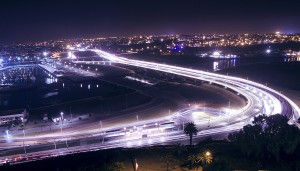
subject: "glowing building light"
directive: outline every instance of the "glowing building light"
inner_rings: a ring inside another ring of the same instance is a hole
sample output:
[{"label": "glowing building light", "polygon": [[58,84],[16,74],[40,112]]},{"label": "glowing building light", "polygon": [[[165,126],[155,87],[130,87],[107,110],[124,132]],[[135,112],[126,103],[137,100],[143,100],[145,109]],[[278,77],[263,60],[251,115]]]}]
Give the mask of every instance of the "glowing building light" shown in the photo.
[{"label": "glowing building light", "polygon": [[216,51],[212,53],[214,54],[212,55],[216,56],[220,56],[220,52],[218,51]]}]

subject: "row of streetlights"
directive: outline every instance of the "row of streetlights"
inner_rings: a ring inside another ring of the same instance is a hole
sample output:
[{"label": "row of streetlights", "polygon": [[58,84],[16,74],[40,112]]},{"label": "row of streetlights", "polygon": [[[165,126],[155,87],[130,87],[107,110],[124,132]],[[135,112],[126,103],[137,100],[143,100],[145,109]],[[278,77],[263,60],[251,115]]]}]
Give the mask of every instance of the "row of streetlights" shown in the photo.
[{"label": "row of streetlights", "polygon": [[[62,129],[64,118],[64,113],[62,112],[60,112],[61,120],[61,135],[63,130]],[[98,122],[100,123],[101,131],[102,133],[102,128],[103,126],[102,121]],[[25,154],[26,152],[25,143],[23,139],[23,144]],[[23,127],[23,136],[25,139],[25,130]],[[9,137],[9,132],[10,131],[6,130],[7,137]],[[137,122],[139,121],[139,117],[140,116],[136,115]],[[56,143],[54,138],[54,144],[56,150]],[[24,118],[21,118],[23,124],[24,121]],[[68,146],[67,139],[66,140],[66,144],[68,148]],[[155,123],[156,127],[158,126],[158,123]],[[102,144],[104,140],[104,136],[103,139]],[[125,130],[127,129],[125,128],[124,128]]]}]

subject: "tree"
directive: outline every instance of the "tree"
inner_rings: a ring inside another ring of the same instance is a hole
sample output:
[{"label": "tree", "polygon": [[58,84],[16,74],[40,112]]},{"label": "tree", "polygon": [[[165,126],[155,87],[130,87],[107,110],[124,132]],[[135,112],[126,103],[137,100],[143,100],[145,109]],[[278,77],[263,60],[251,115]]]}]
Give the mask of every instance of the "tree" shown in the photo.
[{"label": "tree", "polygon": [[192,122],[188,122],[190,123],[185,124],[184,133],[190,137],[190,145],[192,145],[192,141],[193,135],[197,135],[198,131],[198,129],[197,129],[195,124]]},{"label": "tree", "polygon": [[192,154],[188,156],[188,160],[190,164],[189,165],[190,168],[196,168],[196,171],[197,171],[200,166],[204,167],[203,168],[209,164],[211,164],[213,159],[213,157],[211,153],[212,152],[206,151],[202,151],[204,152],[200,152],[196,154]]},{"label": "tree", "polygon": [[238,132],[230,134],[228,137],[229,140],[234,143],[240,148],[242,152],[248,156],[254,156],[259,160],[264,161],[264,159],[275,158],[278,162],[280,159],[280,155],[286,155],[294,153],[297,147],[300,142],[300,134],[299,130],[296,126],[288,124],[288,118],[283,115],[276,114],[270,116],[262,115],[254,118],[253,125],[247,125],[243,127],[243,129]]},{"label": "tree", "polygon": [[173,152],[174,157],[178,160],[182,160],[184,157],[183,153],[184,155],[187,151],[186,146],[179,143],[175,144],[177,145],[174,145],[172,150]]},{"label": "tree", "polygon": [[197,157],[195,154],[192,154],[188,156],[189,165],[190,169],[193,168],[198,164]]},{"label": "tree", "polygon": [[202,166],[205,167],[207,165],[212,163],[213,157],[211,153],[212,152],[206,151],[204,151],[197,154],[197,161],[202,163]]}]

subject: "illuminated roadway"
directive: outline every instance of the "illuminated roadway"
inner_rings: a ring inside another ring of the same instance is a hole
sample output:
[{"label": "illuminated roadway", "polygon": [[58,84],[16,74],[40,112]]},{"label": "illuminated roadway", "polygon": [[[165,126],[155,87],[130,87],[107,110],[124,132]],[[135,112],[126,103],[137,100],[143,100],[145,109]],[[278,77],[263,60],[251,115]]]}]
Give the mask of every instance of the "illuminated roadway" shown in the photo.
[{"label": "illuminated roadway", "polygon": [[[127,59],[128,58],[118,57],[108,53],[101,50],[96,49],[92,50],[100,56],[114,62],[132,66],[140,67],[153,70],[179,75],[195,79],[206,81],[220,85],[231,89],[246,97],[249,102],[248,105],[235,114],[239,114],[247,112],[255,112],[256,107],[260,106],[264,109],[259,112],[269,115],[278,113],[281,114],[283,110],[283,107],[280,102],[279,99],[285,100],[290,106],[292,110],[290,121],[295,124],[297,124],[296,120],[299,118],[300,109],[296,104],[287,97],[275,90],[261,84],[251,81],[236,77],[222,75],[208,72],[169,65],[143,61]],[[93,63],[91,62],[81,62],[84,63]],[[249,103],[255,103],[250,106]]]},{"label": "illuminated roadway", "polygon": [[[200,131],[196,137],[201,137],[209,135],[218,135],[238,130],[252,121],[253,117],[262,114],[270,115],[279,113],[280,114],[287,112],[291,114],[289,123],[298,125],[297,120],[299,117],[300,109],[295,103],[281,93],[261,84],[240,78],[229,76],[169,65],[129,59],[113,55],[98,49],[94,49],[93,51],[103,58],[107,58],[110,62],[164,72],[199,80],[222,86],[226,89],[233,91],[238,95],[243,96],[246,100],[246,105],[239,109],[232,109],[190,108],[180,110],[168,116],[146,121],[139,121],[135,123],[122,125],[115,127],[103,129],[98,127],[83,128],[79,126],[67,131],[26,136],[18,135],[11,137],[8,135],[0,139],[0,147],[5,150],[0,151],[0,162],[23,162],[25,159],[31,161],[59,155],[63,155],[80,152],[111,148],[124,147],[136,147],[170,143],[187,139],[188,137],[183,134],[184,123],[193,121],[197,126]],[[90,144],[86,143],[72,146],[79,139],[89,140],[96,139],[100,139],[100,141]],[[74,63],[89,64],[97,65],[97,61],[73,61]],[[35,148],[37,152],[25,153],[27,148]],[[65,143],[65,148],[56,149],[56,147]]]}]

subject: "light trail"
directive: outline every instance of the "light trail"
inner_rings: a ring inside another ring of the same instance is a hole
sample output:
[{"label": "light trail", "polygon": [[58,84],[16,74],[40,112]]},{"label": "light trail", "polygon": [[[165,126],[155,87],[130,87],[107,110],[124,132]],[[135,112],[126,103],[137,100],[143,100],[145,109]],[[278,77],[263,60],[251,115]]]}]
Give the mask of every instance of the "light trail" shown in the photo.
[{"label": "light trail", "polygon": [[[266,109],[264,114],[270,115],[282,112],[282,107],[279,100],[274,96],[269,93],[273,93],[287,101],[292,108],[293,109],[292,118],[291,118],[294,122],[294,124],[297,124],[296,120],[299,118],[300,109],[294,102],[287,97],[275,90],[261,84],[248,80],[236,77],[228,76],[192,69],[180,67],[164,64],[158,64],[158,63],[133,60],[121,57],[117,57],[101,50],[95,49],[97,50],[92,50],[102,57],[117,63],[139,67],[170,73],[196,79],[212,82],[221,85],[225,86],[230,85],[242,87],[247,88],[251,87],[255,92],[259,92],[265,95],[271,100],[273,105],[271,107],[269,106],[270,102],[265,99],[263,99],[264,106]],[[246,91],[242,89],[239,93],[245,95]],[[274,108],[271,111],[270,108]]]},{"label": "light trail", "polygon": [[[165,144],[176,141],[188,139],[182,132],[184,123],[194,121],[197,126],[201,131],[198,136],[216,135],[231,132],[240,129],[247,124],[251,123],[253,117],[262,114],[271,115],[281,113],[286,106],[283,106],[279,99],[284,100],[288,103],[292,111],[289,122],[299,126],[296,121],[299,117],[300,110],[298,106],[291,100],[277,91],[258,83],[240,78],[207,72],[164,64],[134,60],[116,56],[97,49],[91,51],[93,51],[103,58],[108,59],[110,62],[164,72],[190,78],[209,82],[231,89],[247,99],[245,106],[237,110],[227,109],[222,110],[199,108],[194,108],[184,109],[174,113],[172,115],[147,121],[143,121],[111,128],[103,129],[96,128],[80,130],[66,131],[62,133],[56,133],[22,137],[23,136],[10,137],[15,142],[9,143],[2,148],[11,149],[16,148],[16,145],[24,141],[29,142],[33,141],[38,142],[44,142],[49,145],[53,139],[65,141],[69,138],[76,139],[92,139],[95,137],[102,137],[105,142],[92,144],[94,146],[86,145],[82,145],[68,148],[60,149],[58,154],[56,150],[46,150],[42,152],[26,154],[22,154],[23,158],[35,154],[35,159],[59,155],[64,155],[79,152],[120,147],[136,147],[160,144]],[[195,112],[205,112],[208,117],[202,118],[197,120],[193,114]],[[98,61],[72,61],[75,63],[99,65]],[[10,155],[0,158],[3,161],[7,161],[6,158],[10,158],[10,162],[19,155]],[[143,135],[147,135],[147,138],[143,138]],[[4,139],[0,139],[0,141],[7,141]],[[214,114],[214,118],[209,116]],[[216,112],[220,115],[215,116]],[[38,144],[35,148],[39,148]]]}]

